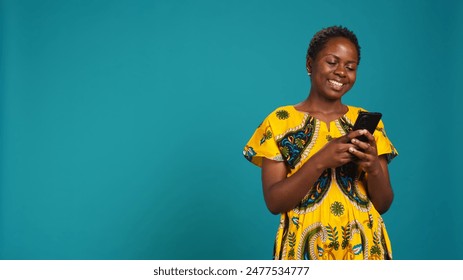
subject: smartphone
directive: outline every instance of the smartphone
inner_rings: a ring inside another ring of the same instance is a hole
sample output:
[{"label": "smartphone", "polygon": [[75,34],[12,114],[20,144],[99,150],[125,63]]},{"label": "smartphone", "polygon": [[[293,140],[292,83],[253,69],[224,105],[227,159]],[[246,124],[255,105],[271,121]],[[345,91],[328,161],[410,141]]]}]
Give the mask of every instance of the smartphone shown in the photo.
[{"label": "smartphone", "polygon": [[[366,129],[372,134],[373,134],[382,116],[382,114],[378,112],[369,112],[361,111],[359,114],[357,119],[353,127],[353,131],[361,129]],[[356,138],[364,142],[368,142],[368,139],[363,135]]]}]

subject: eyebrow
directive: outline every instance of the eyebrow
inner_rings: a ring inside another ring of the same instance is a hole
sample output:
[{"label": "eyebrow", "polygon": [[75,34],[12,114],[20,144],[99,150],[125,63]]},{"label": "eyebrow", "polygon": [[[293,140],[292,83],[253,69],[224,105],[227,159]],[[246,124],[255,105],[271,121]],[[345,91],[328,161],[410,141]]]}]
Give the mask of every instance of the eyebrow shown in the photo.
[{"label": "eyebrow", "polygon": [[[341,58],[336,55],[330,53],[329,52],[326,56],[330,55],[336,58],[336,59],[340,59]],[[347,61],[347,63],[354,63],[358,64],[359,63],[355,60],[349,60],[351,61]]]}]

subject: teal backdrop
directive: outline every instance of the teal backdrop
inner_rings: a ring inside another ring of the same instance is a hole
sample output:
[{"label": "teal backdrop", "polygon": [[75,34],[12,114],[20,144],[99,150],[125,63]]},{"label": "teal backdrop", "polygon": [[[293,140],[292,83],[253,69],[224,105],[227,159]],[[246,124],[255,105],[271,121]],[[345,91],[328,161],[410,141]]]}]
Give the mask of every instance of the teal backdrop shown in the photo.
[{"label": "teal backdrop", "polygon": [[357,33],[362,49],[362,58],[355,87],[344,97],[344,103],[382,112],[388,134],[400,154],[389,166],[396,200],[384,217],[391,238],[394,259],[463,259],[461,204],[463,197],[460,137],[462,127],[460,119],[463,35],[463,6],[461,1],[243,1],[41,0],[1,0],[0,5],[0,94],[0,185],[0,259],[271,259],[278,218],[265,209],[260,182],[260,170],[243,159],[242,149],[254,130],[267,114],[277,106],[298,103],[307,96],[310,84],[305,68],[305,53],[312,35],[321,28],[331,25],[344,25]]}]

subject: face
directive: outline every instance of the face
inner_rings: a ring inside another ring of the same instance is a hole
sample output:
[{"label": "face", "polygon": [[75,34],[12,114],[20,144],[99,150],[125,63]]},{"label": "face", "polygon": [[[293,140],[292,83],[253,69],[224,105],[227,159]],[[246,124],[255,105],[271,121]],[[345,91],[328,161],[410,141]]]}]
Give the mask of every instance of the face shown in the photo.
[{"label": "face", "polygon": [[316,56],[314,60],[310,59],[307,62],[307,69],[311,74],[311,94],[316,94],[324,98],[331,100],[339,100],[345,93],[351,89],[355,82],[358,63],[358,54],[355,46],[349,39],[342,37],[336,37],[329,40],[321,51]]}]

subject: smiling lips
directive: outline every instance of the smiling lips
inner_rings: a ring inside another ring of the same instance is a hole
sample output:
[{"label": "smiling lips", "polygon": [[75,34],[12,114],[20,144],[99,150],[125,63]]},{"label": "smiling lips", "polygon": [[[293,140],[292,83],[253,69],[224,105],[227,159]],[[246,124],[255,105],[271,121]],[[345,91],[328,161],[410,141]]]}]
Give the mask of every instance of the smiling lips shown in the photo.
[{"label": "smiling lips", "polygon": [[328,81],[332,88],[336,90],[340,90],[344,84],[340,82],[333,80],[328,80]]}]

